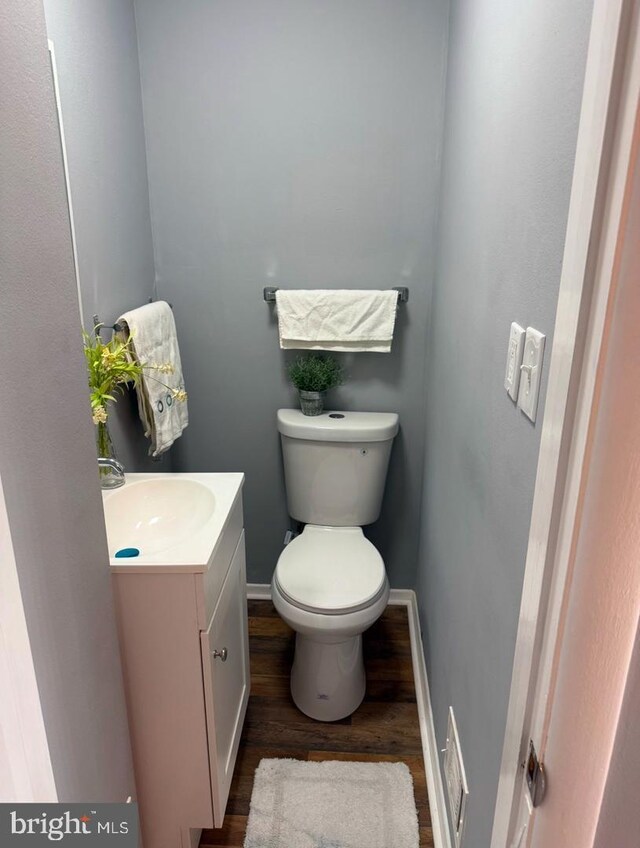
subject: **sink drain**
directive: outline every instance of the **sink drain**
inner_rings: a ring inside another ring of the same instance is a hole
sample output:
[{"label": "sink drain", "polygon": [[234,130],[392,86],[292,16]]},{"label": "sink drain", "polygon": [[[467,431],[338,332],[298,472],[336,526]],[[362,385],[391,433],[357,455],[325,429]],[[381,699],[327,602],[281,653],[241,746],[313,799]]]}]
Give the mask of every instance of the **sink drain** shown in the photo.
[{"label": "sink drain", "polygon": [[115,558],[129,558],[136,557],[140,555],[140,549],[133,547],[127,547],[119,550],[114,554]]}]

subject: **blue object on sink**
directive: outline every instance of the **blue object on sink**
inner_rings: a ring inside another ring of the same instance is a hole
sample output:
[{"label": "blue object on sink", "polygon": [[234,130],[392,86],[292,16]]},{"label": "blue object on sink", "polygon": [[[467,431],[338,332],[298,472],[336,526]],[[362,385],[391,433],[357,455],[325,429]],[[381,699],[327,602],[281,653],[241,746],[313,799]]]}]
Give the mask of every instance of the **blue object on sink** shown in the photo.
[{"label": "blue object on sink", "polygon": [[140,549],[133,547],[129,547],[118,550],[115,554],[115,558],[129,558],[136,557],[140,555]]}]

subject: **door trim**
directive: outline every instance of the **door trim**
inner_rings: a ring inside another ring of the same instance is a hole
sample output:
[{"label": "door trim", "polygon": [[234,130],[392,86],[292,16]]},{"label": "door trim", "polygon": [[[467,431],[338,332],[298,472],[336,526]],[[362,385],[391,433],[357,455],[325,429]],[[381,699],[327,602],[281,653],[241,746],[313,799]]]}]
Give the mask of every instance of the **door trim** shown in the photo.
[{"label": "door trim", "polygon": [[79,268],[76,233],[71,190],[71,185],[61,102],[54,42],[48,38],[48,47],[52,77],[61,151],[69,219],[70,233],[78,302],[80,324],[84,325],[82,293],[79,275]]},{"label": "door trim", "polygon": [[[626,167],[621,175],[625,144],[628,162],[630,135],[619,123],[634,95],[629,89],[627,67],[629,25],[638,0],[595,0],[588,54],[549,379],[537,473],[507,719],[491,843],[491,848],[506,848],[520,800],[522,775],[521,766],[529,736],[537,684],[548,694],[564,596],[569,574],[571,541],[578,510],[590,415],[594,399],[596,370],[604,332],[604,318],[609,297],[615,252],[615,239],[622,210]],[[540,740],[533,738],[540,750]]]}]

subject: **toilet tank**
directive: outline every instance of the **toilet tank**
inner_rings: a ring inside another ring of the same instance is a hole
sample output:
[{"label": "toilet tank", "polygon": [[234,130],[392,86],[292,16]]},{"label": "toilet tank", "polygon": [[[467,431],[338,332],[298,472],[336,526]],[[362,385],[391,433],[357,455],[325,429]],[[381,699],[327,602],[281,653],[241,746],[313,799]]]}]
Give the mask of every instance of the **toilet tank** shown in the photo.
[{"label": "toilet tank", "polygon": [[278,428],[281,435],[288,513],[299,522],[332,526],[362,526],[375,522],[379,517],[393,439],[398,431],[399,421],[397,413],[339,412],[333,411],[317,416],[304,416],[300,410],[280,409],[277,414]]}]

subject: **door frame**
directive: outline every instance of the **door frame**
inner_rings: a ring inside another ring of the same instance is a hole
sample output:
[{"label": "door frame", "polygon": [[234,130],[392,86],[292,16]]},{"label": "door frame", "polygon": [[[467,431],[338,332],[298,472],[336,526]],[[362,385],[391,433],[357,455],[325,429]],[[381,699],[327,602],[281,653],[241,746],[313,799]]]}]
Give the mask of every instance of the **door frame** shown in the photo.
[{"label": "door frame", "polygon": [[640,0],[595,0],[588,52],[550,370],[532,512],[506,726],[492,836],[491,848],[507,848],[521,801],[522,769],[530,739],[542,750],[540,710],[547,707],[552,695],[553,669],[566,594],[569,587],[573,532],[579,516],[581,486],[587,453],[589,423],[596,398],[596,378],[614,272],[618,234],[623,216],[635,118],[640,94],[639,29]]},{"label": "door frame", "polygon": [[65,135],[56,58],[54,42],[49,38],[47,41],[49,54],[59,135],[65,184],[66,196],[69,218],[70,233],[76,285],[81,326],[84,326],[84,316],[81,285],[80,284],[77,243],[72,198],[66,139]]}]

